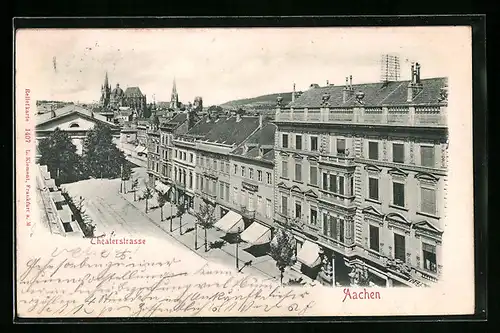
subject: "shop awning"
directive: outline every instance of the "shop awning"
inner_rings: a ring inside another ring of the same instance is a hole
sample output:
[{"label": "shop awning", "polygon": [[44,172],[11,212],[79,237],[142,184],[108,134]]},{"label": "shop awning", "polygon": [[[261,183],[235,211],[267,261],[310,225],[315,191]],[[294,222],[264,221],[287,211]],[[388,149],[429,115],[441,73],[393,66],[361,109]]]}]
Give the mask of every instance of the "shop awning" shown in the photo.
[{"label": "shop awning", "polygon": [[71,215],[72,217],[72,212],[70,208],[66,205],[65,206],[64,204],[63,209],[57,211],[63,223],[70,223],[72,220]]},{"label": "shop awning", "polygon": [[50,195],[52,199],[55,203],[60,202],[64,202],[65,200],[63,196],[62,195],[61,191],[57,191],[55,192],[50,192]]},{"label": "shop awning", "polygon": [[239,231],[243,231],[244,229],[244,224],[242,216],[238,214],[233,211],[230,211],[225,215],[217,222],[216,222],[214,226],[219,229],[227,233],[235,233]]},{"label": "shop awning", "polygon": [[242,240],[250,244],[255,245],[259,245],[271,242],[271,230],[265,226],[254,221],[247,229],[243,231],[240,236]]},{"label": "shop awning", "polygon": [[142,153],[147,151],[147,148],[143,146],[140,145],[138,146],[133,150],[136,151],[138,153]]},{"label": "shop awning", "polygon": [[46,186],[51,189],[56,189],[55,180],[53,179],[49,179],[47,180],[46,181]]},{"label": "shop awning", "polygon": [[312,242],[306,240],[297,255],[297,260],[303,264],[307,266],[312,268],[315,267],[320,264],[321,261],[320,256],[320,249],[318,245]]},{"label": "shop awning", "polygon": [[170,190],[170,186],[165,184],[160,181],[157,180],[155,183],[155,189],[160,192],[164,195]]}]

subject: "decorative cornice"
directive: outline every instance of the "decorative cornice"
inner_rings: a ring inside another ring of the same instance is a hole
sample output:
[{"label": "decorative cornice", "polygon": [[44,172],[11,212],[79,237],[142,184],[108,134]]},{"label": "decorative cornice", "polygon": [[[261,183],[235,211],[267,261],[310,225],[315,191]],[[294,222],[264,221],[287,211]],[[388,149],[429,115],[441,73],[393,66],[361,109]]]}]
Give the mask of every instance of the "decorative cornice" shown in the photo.
[{"label": "decorative cornice", "polygon": [[370,171],[376,172],[379,173],[383,170],[382,169],[375,165],[371,164],[366,164],[364,167],[365,170]]},{"label": "decorative cornice", "polygon": [[436,182],[440,179],[439,178],[429,173],[425,172],[419,172],[419,173],[415,175],[415,178],[419,180],[430,181],[435,183]]},{"label": "decorative cornice", "polygon": [[394,213],[389,213],[384,217],[389,221],[393,221],[399,223],[406,224],[404,225],[411,226],[412,224],[412,222],[408,220],[405,216],[399,213],[393,212]]},{"label": "decorative cornice", "polygon": [[442,234],[443,232],[444,231],[440,229],[435,226],[430,222],[426,220],[422,220],[422,221],[417,222],[413,225],[415,229],[418,229],[427,231],[434,232],[438,234]]},{"label": "decorative cornice", "polygon": [[381,218],[382,217],[385,215],[374,207],[373,206],[369,206],[364,208],[363,207],[362,212],[365,214],[370,214]]},{"label": "decorative cornice", "polygon": [[389,170],[388,169],[388,174],[389,174],[393,176],[397,176],[406,177],[408,176],[408,173],[404,171],[399,168],[395,167],[394,167]]}]

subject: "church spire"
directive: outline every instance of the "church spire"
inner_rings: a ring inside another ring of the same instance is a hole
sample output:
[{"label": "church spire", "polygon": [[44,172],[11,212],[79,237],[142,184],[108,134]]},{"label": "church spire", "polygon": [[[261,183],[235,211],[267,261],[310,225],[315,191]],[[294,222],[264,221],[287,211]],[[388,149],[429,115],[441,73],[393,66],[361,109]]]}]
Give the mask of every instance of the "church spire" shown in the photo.
[{"label": "church spire", "polygon": [[174,76],[172,91],[171,97],[170,108],[175,109],[177,108],[179,104],[179,100],[176,87],[176,81]]},{"label": "church spire", "polygon": [[105,88],[109,87],[108,80],[108,73],[106,70],[105,77],[104,86]]}]

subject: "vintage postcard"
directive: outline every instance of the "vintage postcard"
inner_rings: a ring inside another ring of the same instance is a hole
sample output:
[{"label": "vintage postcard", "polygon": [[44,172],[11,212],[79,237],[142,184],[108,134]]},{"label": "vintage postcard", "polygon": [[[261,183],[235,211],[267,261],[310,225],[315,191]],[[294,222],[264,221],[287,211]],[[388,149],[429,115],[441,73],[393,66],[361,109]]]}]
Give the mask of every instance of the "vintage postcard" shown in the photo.
[{"label": "vintage postcard", "polygon": [[471,29],[467,27],[436,27],[145,29],[20,29],[15,32],[16,152],[16,311],[18,318],[359,316],[472,314],[474,310],[474,280]]}]

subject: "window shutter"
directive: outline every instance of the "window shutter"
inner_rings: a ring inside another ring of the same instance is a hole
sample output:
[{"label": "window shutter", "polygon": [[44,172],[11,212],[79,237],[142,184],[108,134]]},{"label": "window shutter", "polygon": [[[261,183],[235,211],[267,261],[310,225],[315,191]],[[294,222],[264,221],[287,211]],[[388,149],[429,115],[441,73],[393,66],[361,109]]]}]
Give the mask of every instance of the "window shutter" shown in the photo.
[{"label": "window shutter", "polygon": [[426,188],[421,188],[421,210],[426,213],[433,214],[437,213],[436,212],[436,197],[435,190]]}]

